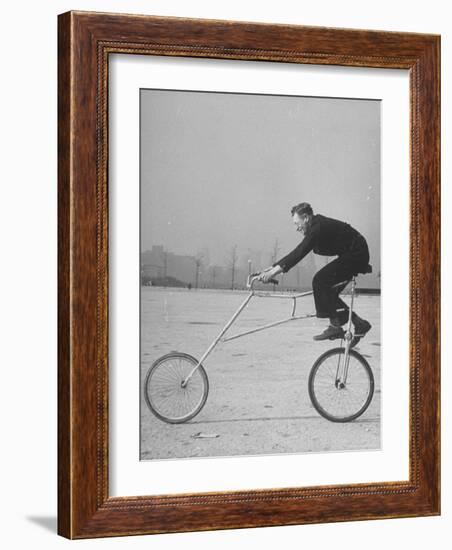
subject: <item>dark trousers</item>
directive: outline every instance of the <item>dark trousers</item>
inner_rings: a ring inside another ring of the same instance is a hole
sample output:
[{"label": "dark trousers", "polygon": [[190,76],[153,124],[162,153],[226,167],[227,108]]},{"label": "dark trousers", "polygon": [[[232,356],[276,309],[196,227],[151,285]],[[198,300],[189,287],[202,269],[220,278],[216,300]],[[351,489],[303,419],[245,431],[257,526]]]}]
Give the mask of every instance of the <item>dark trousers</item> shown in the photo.
[{"label": "dark trousers", "polygon": [[342,321],[346,316],[340,311],[348,311],[349,308],[345,302],[339,298],[339,292],[344,288],[333,288],[336,284],[350,279],[359,273],[364,273],[369,261],[369,254],[366,242],[363,243],[337,258],[329,263],[314,275],[312,283],[317,317],[322,318],[335,318],[339,317]]}]

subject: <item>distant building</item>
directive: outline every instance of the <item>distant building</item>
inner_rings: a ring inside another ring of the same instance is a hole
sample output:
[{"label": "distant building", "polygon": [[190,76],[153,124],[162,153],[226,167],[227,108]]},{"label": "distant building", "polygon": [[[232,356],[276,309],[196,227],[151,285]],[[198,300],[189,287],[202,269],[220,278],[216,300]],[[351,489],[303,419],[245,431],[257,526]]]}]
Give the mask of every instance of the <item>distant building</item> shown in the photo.
[{"label": "distant building", "polygon": [[154,245],[150,251],[141,252],[141,271],[143,275],[152,279],[157,278],[173,277],[187,284],[189,283],[194,284],[196,277],[196,267],[195,258],[191,256],[183,256],[174,254],[165,250],[163,246],[159,245]]},{"label": "distant building", "polygon": [[163,246],[153,246],[151,251],[142,252],[140,260],[141,260],[141,271],[142,275],[152,278],[157,278],[164,277],[165,275],[166,254]]}]

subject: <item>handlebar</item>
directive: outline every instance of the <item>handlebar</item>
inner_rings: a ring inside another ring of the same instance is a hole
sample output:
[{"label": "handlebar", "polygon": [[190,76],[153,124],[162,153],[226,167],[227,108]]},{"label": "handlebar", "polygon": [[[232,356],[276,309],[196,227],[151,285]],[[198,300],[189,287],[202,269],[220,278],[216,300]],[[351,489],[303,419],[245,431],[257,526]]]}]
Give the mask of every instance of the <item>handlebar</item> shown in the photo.
[{"label": "handlebar", "polygon": [[[259,276],[262,274],[258,272],[250,274],[247,278],[247,288],[251,288],[252,289],[255,282],[259,280]],[[275,285],[279,284],[279,281],[275,279],[270,279],[268,282],[260,281],[264,284],[275,284]]]}]

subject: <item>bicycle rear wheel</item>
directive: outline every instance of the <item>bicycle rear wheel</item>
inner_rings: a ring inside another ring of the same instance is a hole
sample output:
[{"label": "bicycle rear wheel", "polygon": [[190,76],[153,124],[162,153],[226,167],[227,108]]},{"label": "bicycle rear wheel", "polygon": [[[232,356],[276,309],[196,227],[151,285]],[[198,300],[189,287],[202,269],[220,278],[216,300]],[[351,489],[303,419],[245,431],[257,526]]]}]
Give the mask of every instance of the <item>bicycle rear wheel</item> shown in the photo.
[{"label": "bicycle rear wheel", "polygon": [[313,405],[320,415],[333,422],[350,422],[363,414],[371,403],[374,391],[374,379],[372,371],[365,358],[353,349],[349,349],[349,363],[346,383],[342,384],[338,378],[338,373],[341,373],[345,357],[345,348],[334,348],[321,355],[314,364],[311,370],[308,383],[309,395]]},{"label": "bicycle rear wheel", "polygon": [[199,365],[188,382],[184,387],[183,382],[199,361],[186,353],[173,352],[159,358],[150,368],[145,379],[144,395],[147,405],[154,415],[165,422],[174,424],[186,422],[196,416],[202,409],[207,399],[209,388],[207,375],[202,365]]}]

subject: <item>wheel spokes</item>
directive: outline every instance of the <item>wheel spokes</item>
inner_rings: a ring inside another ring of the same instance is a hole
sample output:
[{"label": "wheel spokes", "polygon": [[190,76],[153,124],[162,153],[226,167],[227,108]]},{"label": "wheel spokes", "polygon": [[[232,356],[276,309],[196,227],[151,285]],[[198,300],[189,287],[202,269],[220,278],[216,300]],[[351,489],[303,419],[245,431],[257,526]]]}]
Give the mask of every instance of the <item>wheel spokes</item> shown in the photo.
[{"label": "wheel spokes", "polygon": [[146,381],[146,395],[150,409],[163,419],[172,422],[182,421],[196,413],[205,401],[207,389],[206,385],[205,374],[201,372],[202,366],[195,370],[187,383],[183,385],[184,381],[197,364],[196,360],[188,356],[164,358],[152,367]]},{"label": "wheel spokes", "polygon": [[[343,352],[327,357],[317,366],[311,388],[317,405],[325,416],[337,420],[345,420],[360,414],[363,408],[367,407],[369,396],[372,390],[371,381],[368,371],[358,358],[353,355],[348,355],[348,371],[346,384],[337,383],[337,374],[342,377],[345,358]],[[338,368],[338,360],[340,363]]]}]

